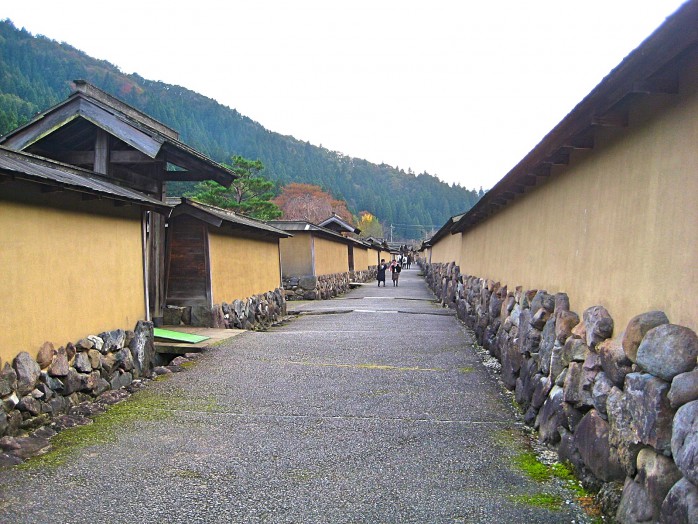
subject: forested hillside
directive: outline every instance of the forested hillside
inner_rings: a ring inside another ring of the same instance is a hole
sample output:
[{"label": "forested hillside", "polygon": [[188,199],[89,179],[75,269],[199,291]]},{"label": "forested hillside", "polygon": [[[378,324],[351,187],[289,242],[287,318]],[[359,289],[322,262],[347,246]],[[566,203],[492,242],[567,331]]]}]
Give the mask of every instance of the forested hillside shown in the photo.
[{"label": "forested hillside", "polygon": [[[279,185],[295,182],[317,184],[336,198],[346,200],[353,214],[367,209],[387,225],[394,224],[396,239],[423,238],[435,225],[437,230],[449,217],[469,209],[477,200],[478,192],[445,183],[426,173],[419,174],[407,173],[384,164],[378,165],[272,132],[253,120],[228,107],[183,87],[147,80],[136,74],[128,75],[121,73],[117,67],[105,61],[94,59],[73,47],[15,28],[10,20],[0,21],[0,135],[29,120],[33,115],[64,99],[70,93],[70,82],[75,79],[84,79],[170,126],[179,132],[183,141],[219,162],[229,162],[233,154],[261,160],[265,167],[263,175]],[[170,189],[178,193],[185,189],[180,185]]]}]

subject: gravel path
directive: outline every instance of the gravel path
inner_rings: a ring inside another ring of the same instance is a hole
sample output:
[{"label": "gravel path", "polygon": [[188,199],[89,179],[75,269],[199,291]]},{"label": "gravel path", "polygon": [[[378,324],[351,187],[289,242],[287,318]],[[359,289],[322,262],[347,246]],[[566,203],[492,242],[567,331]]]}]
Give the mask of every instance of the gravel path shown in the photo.
[{"label": "gravel path", "polygon": [[340,299],[289,304],[302,315],[265,333],[244,333],[200,355],[195,366],[164,381],[151,382],[145,390],[157,398],[165,417],[142,417],[128,422],[113,435],[115,441],[76,449],[61,466],[0,471],[0,523],[72,522],[149,523],[235,522],[316,523],[513,523],[586,522],[578,506],[563,502],[560,509],[548,510],[512,499],[550,492],[570,501],[574,497],[555,481],[536,483],[512,465],[512,458],[523,450],[524,435],[500,386],[488,373],[473,348],[471,339],[450,311],[439,308],[416,269],[402,271],[400,287],[362,286]]}]

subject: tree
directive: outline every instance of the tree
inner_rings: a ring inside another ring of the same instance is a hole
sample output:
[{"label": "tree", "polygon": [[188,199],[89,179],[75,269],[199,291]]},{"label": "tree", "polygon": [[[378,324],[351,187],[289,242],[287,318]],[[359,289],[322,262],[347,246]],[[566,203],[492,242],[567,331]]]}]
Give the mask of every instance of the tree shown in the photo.
[{"label": "tree", "polygon": [[222,164],[239,176],[233,182],[230,187],[226,188],[214,181],[205,181],[197,184],[193,192],[186,195],[200,202],[235,211],[258,219],[267,220],[278,218],[282,214],[280,209],[270,201],[273,195],[274,184],[257,174],[265,167],[259,160],[253,161],[236,155],[232,157],[232,164]]},{"label": "tree", "polygon": [[309,184],[291,183],[284,187],[280,195],[272,201],[282,210],[284,220],[306,220],[312,223],[319,223],[330,217],[334,213],[347,223],[353,224],[353,218],[348,209],[345,201],[335,199],[329,194],[325,192],[318,186]]},{"label": "tree", "polygon": [[384,237],[384,232],[383,227],[379,221],[374,215],[367,211],[361,211],[359,214],[359,219],[357,227],[361,230],[360,237],[365,238],[369,237],[382,238]]}]

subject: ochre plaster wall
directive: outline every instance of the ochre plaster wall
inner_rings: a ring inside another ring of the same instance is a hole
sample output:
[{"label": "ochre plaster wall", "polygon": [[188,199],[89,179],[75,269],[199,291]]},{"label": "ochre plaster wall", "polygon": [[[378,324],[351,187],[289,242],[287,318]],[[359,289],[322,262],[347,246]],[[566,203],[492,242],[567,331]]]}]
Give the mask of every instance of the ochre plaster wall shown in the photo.
[{"label": "ochre plaster wall", "polygon": [[277,289],[281,285],[278,241],[269,241],[241,238],[209,227],[209,247],[213,303],[230,302],[235,299],[242,299]]},{"label": "ochre plaster wall", "polygon": [[35,356],[42,342],[51,341],[57,347],[92,334],[119,328],[133,330],[137,321],[145,318],[145,308],[140,209],[134,206],[118,207],[108,200],[81,201],[80,196],[70,193],[40,193],[39,187],[31,184],[18,185],[17,191],[7,183],[0,195],[0,286],[3,294],[3,311],[0,317],[0,357],[5,363],[24,350]]},{"label": "ochre plaster wall", "polygon": [[458,265],[460,265],[462,236],[459,232],[455,234],[448,234],[437,242],[432,248],[432,263],[445,263],[454,262]]},{"label": "ochre plaster wall", "polygon": [[333,241],[315,236],[314,239],[315,263],[315,275],[317,276],[347,272],[349,271],[348,258],[348,251],[347,244]]},{"label": "ochre plaster wall", "polygon": [[599,304],[607,308],[615,320],[615,335],[619,334],[634,315],[656,309],[663,310],[672,322],[698,330],[698,176],[698,97],[696,91],[698,68],[695,63],[687,71],[693,71],[693,78],[681,78],[679,95],[662,95],[643,99],[644,105],[631,108],[629,128],[597,134],[595,149],[574,155],[568,168],[560,171],[550,180],[464,235],[461,256],[461,272],[499,281],[510,286],[521,285],[525,288],[569,293],[572,309],[581,314],[588,307]]},{"label": "ochre plaster wall", "polygon": [[354,246],[353,250],[354,254],[354,269],[357,271],[367,271],[370,265],[375,265],[375,262],[373,260],[373,255],[376,253],[372,250],[371,250]]},{"label": "ochre plaster wall", "polygon": [[312,238],[310,233],[294,231],[293,237],[280,239],[280,245],[282,270],[283,276],[294,276],[313,275],[312,252]]}]

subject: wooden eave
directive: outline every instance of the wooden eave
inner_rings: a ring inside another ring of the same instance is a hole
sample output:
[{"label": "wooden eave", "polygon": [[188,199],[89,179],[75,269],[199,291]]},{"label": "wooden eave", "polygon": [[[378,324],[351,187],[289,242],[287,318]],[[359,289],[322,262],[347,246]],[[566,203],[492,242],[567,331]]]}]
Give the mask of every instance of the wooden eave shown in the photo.
[{"label": "wooden eave", "polygon": [[599,128],[606,127],[623,128],[628,126],[628,103],[638,97],[659,94],[672,94],[678,92],[678,76],[683,60],[698,49],[698,1],[693,0],[686,3],[601,81],[596,87],[511,170],[491,189],[452,228],[453,233],[467,231],[531,189],[547,181],[553,166],[563,166],[568,164],[571,150],[593,150],[595,134]]},{"label": "wooden eave", "polygon": [[226,228],[248,238],[278,239],[294,236],[287,232],[269,225],[264,222],[219,208],[203,204],[186,199],[182,199],[181,203],[176,206],[172,212],[171,217],[173,218],[182,215],[188,215],[216,228]]},{"label": "wooden eave", "polygon": [[18,180],[36,183],[41,185],[41,191],[45,193],[64,191],[76,192],[82,195],[83,200],[103,199],[112,201],[117,205],[134,205],[166,215],[170,213],[171,207],[158,200],[129,188],[117,185],[99,174],[26,153],[12,150],[0,146],[0,182],[14,181]]},{"label": "wooden eave", "polygon": [[[100,91],[104,96],[96,99],[81,91],[76,91],[65,101],[39,114],[27,124],[16,129],[0,138],[0,144],[19,151],[29,148],[78,118],[82,118],[133,148],[152,161],[174,164],[185,171],[170,171],[162,169],[160,174],[161,180],[184,181],[214,180],[227,188],[237,176],[226,168],[178,140],[176,133],[163,125],[122,102],[115,103],[115,99]],[[143,159],[136,156],[127,157],[125,152],[120,152],[110,161],[114,163],[126,163],[130,160],[136,160],[128,163],[144,163]],[[85,151],[83,155],[94,155],[95,151]]]}]

